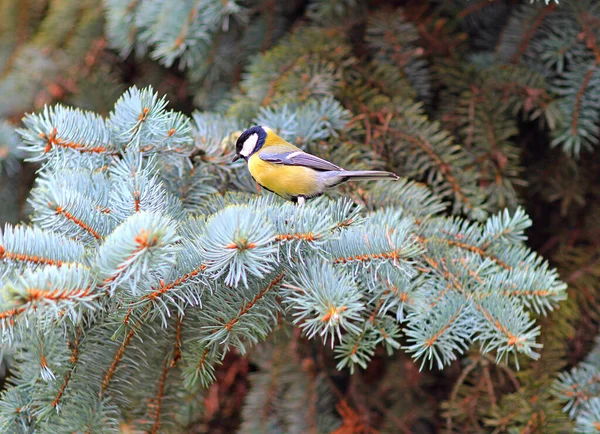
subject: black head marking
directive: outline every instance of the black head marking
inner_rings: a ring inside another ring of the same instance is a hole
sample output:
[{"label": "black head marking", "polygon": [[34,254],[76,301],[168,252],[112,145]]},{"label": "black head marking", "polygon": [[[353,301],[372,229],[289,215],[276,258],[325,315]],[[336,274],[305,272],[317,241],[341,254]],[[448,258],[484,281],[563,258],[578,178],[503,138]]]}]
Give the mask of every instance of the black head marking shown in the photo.
[{"label": "black head marking", "polygon": [[[236,157],[241,158],[247,159],[254,153],[261,149],[265,142],[267,134],[265,130],[262,126],[253,126],[242,133],[238,139],[236,143]],[[244,146],[247,142],[247,140],[249,144],[253,144],[253,148],[249,149],[248,144],[244,150]],[[257,135],[254,138],[253,135]]]}]

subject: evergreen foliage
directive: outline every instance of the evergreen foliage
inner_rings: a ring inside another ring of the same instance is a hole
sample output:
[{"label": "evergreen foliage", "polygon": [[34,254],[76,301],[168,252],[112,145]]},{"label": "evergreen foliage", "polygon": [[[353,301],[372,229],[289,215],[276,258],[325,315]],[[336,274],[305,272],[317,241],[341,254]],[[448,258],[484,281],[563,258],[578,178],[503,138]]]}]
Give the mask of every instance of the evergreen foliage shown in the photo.
[{"label": "evergreen foliage", "polygon": [[[199,134],[182,115],[168,111],[154,90],[133,88],[117,101],[108,119],[60,106],[26,118],[21,133],[31,160],[44,162],[30,200],[33,207],[32,227],[5,227],[2,245],[4,276],[2,322],[4,344],[13,349],[18,373],[14,380],[31,410],[26,429],[39,429],[59,423],[76,432],[79,419],[68,424],[62,413],[78,414],[86,407],[127,420],[146,417],[143,402],[151,397],[159,403],[150,424],[155,430],[177,413],[176,400],[165,391],[211,383],[212,364],[233,348],[245,353],[251,345],[266,339],[284,312],[310,338],[319,338],[336,351],[340,368],[366,365],[380,344],[390,353],[401,348],[401,334],[407,335],[405,349],[424,365],[441,368],[478,341],[483,353],[493,352],[499,361],[512,356],[518,365],[518,354],[536,358],[538,330],[528,311],[546,312],[564,298],[565,286],[544,260],[523,246],[523,230],[531,224],[522,210],[494,215],[482,224],[440,214],[442,206],[418,217],[400,203],[366,213],[346,200],[321,199],[301,208],[268,195],[217,193],[209,212],[185,205],[177,194],[167,191],[160,179],[170,177],[173,183],[186,181],[171,174],[189,165],[194,135]],[[328,130],[315,126],[298,140],[305,144],[343,129],[344,123],[333,116]],[[300,110],[313,119],[336,106],[330,98],[304,107]],[[199,358],[206,367],[197,367],[195,374],[181,375],[177,366]],[[415,186],[404,181],[391,187],[399,198]],[[294,118],[285,107],[270,111],[271,119]],[[103,416],[85,421],[95,430],[110,425]],[[69,399],[70,391],[97,390],[87,399]],[[14,414],[4,416],[4,430],[15,429]],[[91,364],[72,359],[96,354]],[[164,366],[161,375],[141,367]],[[114,351],[106,351],[104,339],[114,341]],[[222,142],[224,136],[206,137],[206,142]],[[193,166],[209,173],[200,160]],[[220,191],[218,176],[211,176]],[[220,151],[231,155],[231,147]]]},{"label": "evergreen foliage", "polygon": [[565,404],[564,410],[568,413],[570,417],[576,420],[575,432],[589,432],[595,429],[600,422],[599,404],[600,404],[598,385],[599,354],[598,341],[595,346],[585,359],[579,366],[574,368],[569,372],[561,373],[560,377],[555,386],[555,393]]},{"label": "evergreen foliage", "polygon": [[[587,355],[600,321],[596,303],[600,281],[598,246],[598,79],[599,2],[506,1],[402,2],[402,8],[364,0],[298,1],[250,0],[32,1],[27,5],[10,0],[2,8],[0,47],[0,202],[0,220],[9,222],[0,231],[0,289],[1,359],[10,371],[0,399],[0,431],[9,433],[134,432],[354,433],[395,432],[592,432],[600,423],[597,347]],[[236,138],[253,124],[269,125],[289,142],[346,168],[391,170],[403,176],[396,182],[349,183],[299,208],[257,187],[243,162],[231,163]]]}]

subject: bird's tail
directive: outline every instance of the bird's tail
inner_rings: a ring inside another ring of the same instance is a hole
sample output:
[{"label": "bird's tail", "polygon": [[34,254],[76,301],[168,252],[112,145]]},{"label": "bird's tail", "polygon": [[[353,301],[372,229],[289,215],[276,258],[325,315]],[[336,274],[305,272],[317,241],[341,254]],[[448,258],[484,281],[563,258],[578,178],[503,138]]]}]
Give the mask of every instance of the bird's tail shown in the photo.
[{"label": "bird's tail", "polygon": [[391,172],[379,171],[344,171],[339,173],[339,176],[345,177],[351,180],[374,180],[387,178],[396,180],[400,178],[395,174]]},{"label": "bird's tail", "polygon": [[329,188],[340,184],[350,180],[367,180],[390,179],[396,180],[400,178],[394,173],[382,171],[350,171],[342,170],[340,171],[331,171],[321,172],[321,176],[325,186]]}]

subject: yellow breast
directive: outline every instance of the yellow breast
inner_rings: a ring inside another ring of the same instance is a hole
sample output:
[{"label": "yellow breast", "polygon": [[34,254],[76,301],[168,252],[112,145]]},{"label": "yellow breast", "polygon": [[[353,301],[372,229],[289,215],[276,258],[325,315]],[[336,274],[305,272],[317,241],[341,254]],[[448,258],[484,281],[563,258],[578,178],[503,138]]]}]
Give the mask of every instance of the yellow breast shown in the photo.
[{"label": "yellow breast", "polygon": [[313,169],[301,166],[287,166],[274,164],[261,160],[258,153],[251,156],[248,160],[248,167],[251,174],[258,183],[267,189],[287,199],[301,195],[306,197],[310,197],[321,193],[318,180],[315,176]]}]

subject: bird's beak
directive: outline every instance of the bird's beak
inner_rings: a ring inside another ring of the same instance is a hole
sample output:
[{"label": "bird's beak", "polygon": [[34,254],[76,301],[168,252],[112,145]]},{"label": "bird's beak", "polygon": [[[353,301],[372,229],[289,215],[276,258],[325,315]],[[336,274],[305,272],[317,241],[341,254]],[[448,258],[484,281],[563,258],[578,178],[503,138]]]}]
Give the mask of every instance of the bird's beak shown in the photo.
[{"label": "bird's beak", "polygon": [[232,160],[232,163],[236,161],[241,158],[240,154],[236,154]]}]

